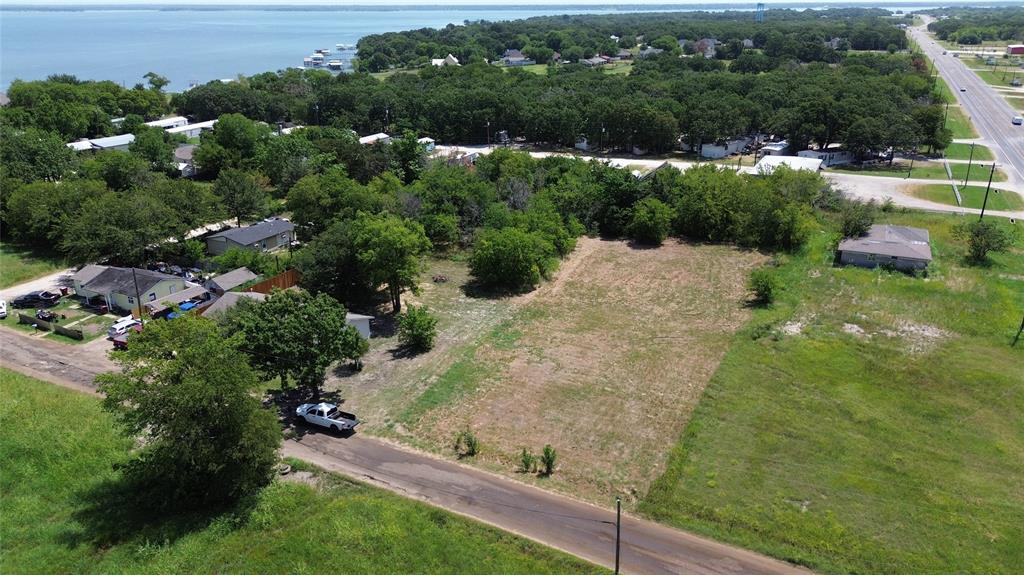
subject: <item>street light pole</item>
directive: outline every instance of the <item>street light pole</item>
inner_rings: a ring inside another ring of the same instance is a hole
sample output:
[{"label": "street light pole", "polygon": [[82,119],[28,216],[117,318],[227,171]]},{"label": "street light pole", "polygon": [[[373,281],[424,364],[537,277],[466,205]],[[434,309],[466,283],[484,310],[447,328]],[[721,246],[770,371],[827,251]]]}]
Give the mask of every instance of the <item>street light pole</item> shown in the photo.
[{"label": "street light pole", "polygon": [[615,575],[619,575],[620,559],[620,546],[621,524],[621,498],[616,496],[616,505],[617,509],[616,514],[616,534],[615,557],[615,569],[614,571]]}]

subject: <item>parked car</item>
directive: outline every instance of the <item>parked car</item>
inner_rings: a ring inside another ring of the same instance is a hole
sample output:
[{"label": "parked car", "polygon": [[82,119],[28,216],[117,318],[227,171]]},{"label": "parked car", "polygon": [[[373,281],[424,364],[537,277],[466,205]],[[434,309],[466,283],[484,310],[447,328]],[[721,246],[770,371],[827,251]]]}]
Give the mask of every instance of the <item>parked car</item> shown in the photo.
[{"label": "parked car", "polygon": [[63,317],[62,316],[54,312],[43,309],[40,309],[36,311],[35,317],[40,320],[48,322],[56,322]]},{"label": "parked car", "polygon": [[8,315],[7,302],[4,300],[0,299],[0,320],[6,319]]},{"label": "parked car", "polygon": [[56,293],[45,291],[37,291],[17,297],[11,303],[12,308],[28,308],[49,307],[55,305],[59,302],[61,296]]},{"label": "parked car", "polygon": [[140,324],[130,327],[125,333],[116,336],[112,338],[113,349],[124,350],[128,348],[128,339],[131,334],[141,332],[144,327]]},{"label": "parked car", "polygon": [[126,333],[135,326],[140,326],[142,322],[130,315],[128,315],[117,320],[108,330],[108,337],[112,339]]},{"label": "parked car", "polygon": [[304,420],[308,423],[324,427],[333,431],[338,432],[350,430],[354,429],[360,422],[355,415],[338,410],[336,405],[329,403],[320,403],[316,404],[303,404],[296,409],[296,415]]},{"label": "parked car", "polygon": [[1020,116],[1014,116],[1011,121],[1013,125],[1024,125],[1024,117]]}]

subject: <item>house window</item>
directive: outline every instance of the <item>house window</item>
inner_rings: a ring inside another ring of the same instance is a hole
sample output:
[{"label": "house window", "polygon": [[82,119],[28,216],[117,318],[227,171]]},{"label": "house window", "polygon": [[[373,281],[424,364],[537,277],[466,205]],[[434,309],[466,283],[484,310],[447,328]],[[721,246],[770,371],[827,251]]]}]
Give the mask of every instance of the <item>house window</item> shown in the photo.
[{"label": "house window", "polygon": [[129,296],[128,299],[128,303],[130,304],[134,304],[134,298]]},{"label": "house window", "polygon": [[149,301],[151,301],[151,302],[156,300],[156,294],[154,293],[150,293],[149,296]]}]

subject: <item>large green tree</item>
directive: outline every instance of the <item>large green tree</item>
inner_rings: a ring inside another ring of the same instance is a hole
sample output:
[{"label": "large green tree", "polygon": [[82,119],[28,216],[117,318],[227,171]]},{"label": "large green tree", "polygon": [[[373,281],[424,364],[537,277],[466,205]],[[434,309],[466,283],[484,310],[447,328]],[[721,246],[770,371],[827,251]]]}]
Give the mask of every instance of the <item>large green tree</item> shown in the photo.
[{"label": "large green tree", "polygon": [[173,321],[150,322],[142,333],[132,335],[129,349],[112,353],[120,371],[97,376],[100,391],[105,394],[104,408],[114,414],[127,437],[138,440],[141,446],[123,469],[129,478],[144,489],[147,503],[167,510],[208,507],[227,504],[252,495],[271,481],[282,436],[274,414],[263,408],[255,392],[261,382],[239,349],[241,336],[225,338],[212,321],[193,315],[186,315]]},{"label": "large green tree", "polygon": [[401,292],[406,289],[416,292],[418,278],[423,269],[422,258],[432,248],[421,224],[392,215],[369,215],[361,212],[351,223],[352,230],[353,252],[364,275],[373,285],[386,288],[395,314],[401,310]]},{"label": "large green tree", "polygon": [[219,197],[229,215],[236,219],[236,224],[240,226],[242,218],[256,217],[265,211],[268,198],[267,194],[252,175],[237,169],[228,169],[221,172],[213,186],[214,193]]},{"label": "large green tree", "polygon": [[263,302],[252,302],[238,307],[226,320],[227,328],[241,333],[243,337],[242,349],[250,355],[253,365],[270,377],[278,376],[285,387],[291,380],[305,388],[315,397],[319,397],[329,367],[337,361],[356,360],[367,352],[368,343],[355,328],[346,324],[346,308],[333,298],[325,294],[312,295],[308,292],[276,291]]}]

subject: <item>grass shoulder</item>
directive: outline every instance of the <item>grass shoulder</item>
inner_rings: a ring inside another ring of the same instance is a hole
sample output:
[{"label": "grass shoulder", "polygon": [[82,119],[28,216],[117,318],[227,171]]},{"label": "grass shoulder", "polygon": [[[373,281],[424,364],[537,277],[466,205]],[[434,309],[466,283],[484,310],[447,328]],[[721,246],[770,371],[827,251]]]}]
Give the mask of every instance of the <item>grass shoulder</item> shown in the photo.
[{"label": "grass shoulder", "polygon": [[69,267],[64,256],[45,253],[38,250],[4,242],[0,246],[0,289],[20,284]]},{"label": "grass shoulder", "polygon": [[362,573],[605,573],[603,569],[479,523],[331,474],[303,466],[305,481],[275,481],[251,505],[214,516],[139,516],[117,504],[118,472],[111,466],[124,459],[132,445],[118,434],[110,417],[99,408],[99,400],[0,368],[0,391],[5,399],[0,408],[0,451],[7,454],[1,475],[4,494],[0,508],[6,519],[0,527],[4,548],[0,568],[4,573],[216,572],[221,573],[275,573],[320,571],[325,558],[345,557],[346,570]]},{"label": "grass shoulder", "polygon": [[[931,184],[913,187],[909,192],[914,196],[931,201],[951,205],[957,205],[955,195],[951,186],[947,184]],[[993,188],[990,192],[986,209],[991,210],[1013,211],[1024,209],[1024,199],[1015,192]],[[973,186],[959,187],[963,207],[980,209],[984,201],[986,186]]]}]

